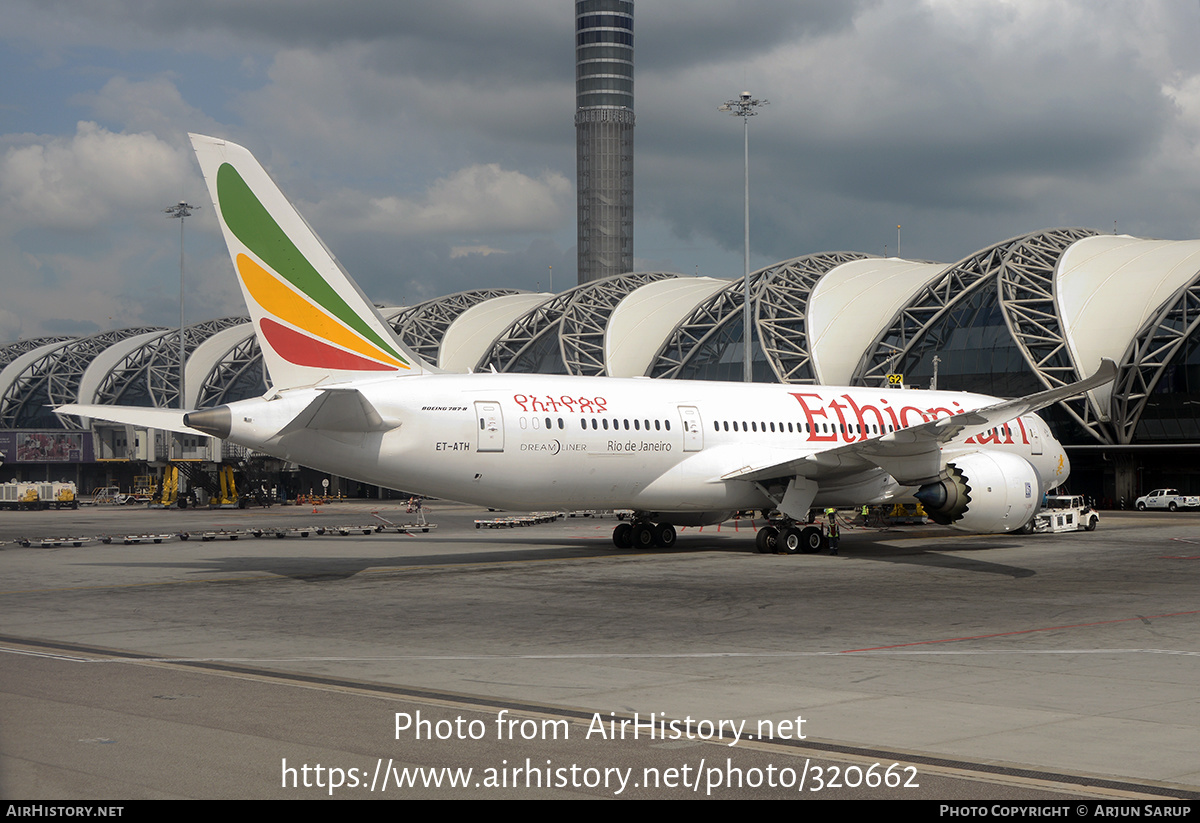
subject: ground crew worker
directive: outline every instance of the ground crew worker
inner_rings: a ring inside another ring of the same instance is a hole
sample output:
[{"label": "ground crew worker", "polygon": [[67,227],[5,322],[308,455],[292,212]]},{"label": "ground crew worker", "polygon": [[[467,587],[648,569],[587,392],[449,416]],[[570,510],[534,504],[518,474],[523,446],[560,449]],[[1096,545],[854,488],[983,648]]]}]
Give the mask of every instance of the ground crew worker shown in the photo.
[{"label": "ground crew worker", "polygon": [[827,508],[826,512],[828,519],[828,536],[829,552],[832,557],[838,555],[838,547],[840,539],[840,532],[836,518],[836,509],[832,508]]}]

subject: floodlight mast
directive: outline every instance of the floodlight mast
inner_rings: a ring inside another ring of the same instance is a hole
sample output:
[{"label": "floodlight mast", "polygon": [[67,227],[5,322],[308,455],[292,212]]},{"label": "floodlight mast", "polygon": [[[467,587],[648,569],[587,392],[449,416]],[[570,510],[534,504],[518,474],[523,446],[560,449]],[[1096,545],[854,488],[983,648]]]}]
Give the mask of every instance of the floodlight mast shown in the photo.
[{"label": "floodlight mast", "polygon": [[201,208],[181,201],[175,205],[169,207],[163,210],[170,218],[176,218],[180,220],[180,303],[179,329],[179,409],[186,409],[185,375],[184,306],[184,228],[185,218],[192,215],[192,210]]},{"label": "floodlight mast", "polygon": [[737,99],[728,101],[720,106],[718,110],[742,117],[744,128],[744,275],[743,344],[744,348],[743,367],[743,382],[752,382],[752,345],[750,317],[751,305],[750,293],[749,198],[748,118],[757,114],[757,108],[768,104],[769,100],[753,98],[749,91],[743,91]]}]

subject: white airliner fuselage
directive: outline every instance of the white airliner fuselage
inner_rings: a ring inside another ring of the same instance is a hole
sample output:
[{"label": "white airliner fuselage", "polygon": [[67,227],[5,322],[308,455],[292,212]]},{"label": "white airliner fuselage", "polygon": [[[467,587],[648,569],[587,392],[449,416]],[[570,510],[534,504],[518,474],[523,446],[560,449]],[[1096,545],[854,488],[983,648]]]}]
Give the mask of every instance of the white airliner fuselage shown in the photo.
[{"label": "white airliner fuselage", "polygon": [[[944,392],[854,389],[807,386],[496,374],[468,374],[387,378],[351,384],[380,416],[382,430],[306,428],[275,436],[327,390],[291,390],[273,399],[233,404],[227,439],[282,457],[379,485],[501,508],[625,508],[667,514],[674,523],[697,522],[707,514],[773,506],[758,485],[724,477],[734,471],[810,456],[837,446],[885,437],[891,432],[1001,402],[985,396]],[[1028,415],[1007,426],[945,445],[945,457],[986,448],[1022,456],[1037,474],[1036,499],[1065,480],[1070,470],[1064,451],[1037,415]],[[811,506],[850,505],[891,500],[914,492],[878,468],[849,467],[843,472],[827,471]]]},{"label": "white airliner fuselage", "polygon": [[759,531],[760,550],[818,548],[825,537],[808,522],[815,507],[879,503],[912,494],[938,522],[977,532],[1012,531],[1030,523],[1044,493],[1064,482],[1070,470],[1061,446],[1034,411],[1112,381],[1117,369],[1109,360],[1088,379],[1010,401],[963,393],[539,375],[444,373],[408,349],[246,148],[216,138],[191,136],[274,389],[264,397],[191,412],[82,405],[59,407],[58,412],[219,437],[297,463],[381,486],[508,509],[615,508],[634,510],[633,522],[616,526],[616,545],[669,546],[675,542],[674,525],[717,522],[736,509],[770,510],[773,524]]}]

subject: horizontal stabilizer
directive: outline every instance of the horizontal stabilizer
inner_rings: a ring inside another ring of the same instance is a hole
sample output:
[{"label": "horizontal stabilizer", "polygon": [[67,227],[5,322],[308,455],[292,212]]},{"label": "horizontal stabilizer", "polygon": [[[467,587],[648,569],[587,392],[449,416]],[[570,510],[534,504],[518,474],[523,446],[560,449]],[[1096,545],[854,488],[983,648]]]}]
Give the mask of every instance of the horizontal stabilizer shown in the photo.
[{"label": "horizontal stabilizer", "polygon": [[68,404],[54,408],[55,413],[62,415],[66,414],[101,420],[148,429],[157,429],[179,433],[206,436],[205,433],[185,425],[183,421],[185,412],[181,410],[109,405]]},{"label": "horizontal stabilizer", "polygon": [[400,423],[385,421],[374,407],[361,392],[355,389],[326,389],[295,418],[277,433],[275,437],[282,437],[304,429],[343,432],[360,432],[385,431],[396,427]]}]

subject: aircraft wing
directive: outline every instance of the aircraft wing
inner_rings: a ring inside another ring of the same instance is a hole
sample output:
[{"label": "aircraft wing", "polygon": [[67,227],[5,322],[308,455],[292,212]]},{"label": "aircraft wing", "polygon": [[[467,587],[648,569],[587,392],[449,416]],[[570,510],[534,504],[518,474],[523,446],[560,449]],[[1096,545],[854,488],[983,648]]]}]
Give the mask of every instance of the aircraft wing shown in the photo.
[{"label": "aircraft wing", "polygon": [[1107,357],[1093,376],[1076,383],[902,429],[870,439],[846,444],[768,465],[747,466],[723,475],[722,480],[762,481],[798,477],[816,481],[831,480],[880,467],[903,485],[918,486],[938,480],[943,468],[941,450],[943,445],[969,430],[980,432],[1108,383],[1116,378],[1116,364]]},{"label": "aircraft wing", "polygon": [[68,414],[146,428],[153,428],[180,433],[205,436],[203,432],[183,425],[184,410],[108,405],[67,404],[53,408],[56,414]]}]

